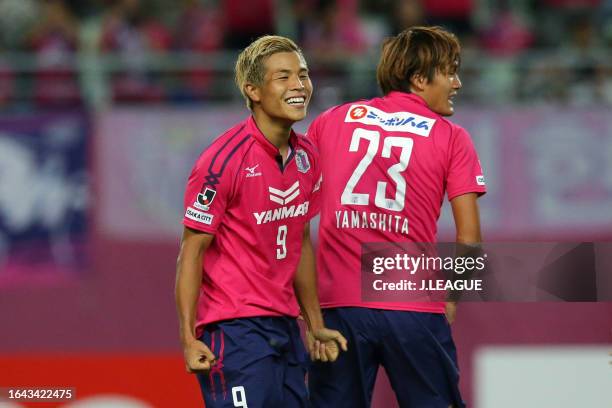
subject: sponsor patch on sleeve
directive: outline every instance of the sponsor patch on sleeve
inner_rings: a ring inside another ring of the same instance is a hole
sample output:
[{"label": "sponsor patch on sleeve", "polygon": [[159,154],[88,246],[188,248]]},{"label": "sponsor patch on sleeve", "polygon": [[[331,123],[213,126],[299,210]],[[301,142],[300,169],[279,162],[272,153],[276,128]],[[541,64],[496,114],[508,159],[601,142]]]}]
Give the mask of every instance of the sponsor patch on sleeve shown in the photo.
[{"label": "sponsor patch on sleeve", "polygon": [[478,175],[480,176],[476,176],[476,183],[481,186],[484,186],[485,184],[485,180],[483,175]]},{"label": "sponsor patch on sleeve", "polygon": [[199,211],[191,207],[188,207],[185,214],[185,217],[200,223],[208,225],[211,225],[214,217],[213,215]]},{"label": "sponsor patch on sleeve", "polygon": [[436,121],[437,120],[408,112],[395,112],[389,113],[373,107],[364,105],[352,105],[349,109],[345,118],[345,122],[357,122],[377,126],[388,131],[413,133],[412,134],[428,137]]}]

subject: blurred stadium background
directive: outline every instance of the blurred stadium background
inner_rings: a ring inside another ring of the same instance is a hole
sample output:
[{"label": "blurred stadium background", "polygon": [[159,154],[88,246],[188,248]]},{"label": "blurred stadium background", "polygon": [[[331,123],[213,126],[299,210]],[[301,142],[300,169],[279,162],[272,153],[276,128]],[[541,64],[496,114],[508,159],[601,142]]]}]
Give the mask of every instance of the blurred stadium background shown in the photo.
[{"label": "blurred stadium background", "polygon": [[[303,131],[318,112],[334,104],[377,94],[374,72],[382,38],[414,24],[441,24],[457,33],[464,46],[461,74],[463,83],[454,120],[470,130],[480,154],[490,191],[481,201],[485,240],[492,241],[611,241],[612,229],[612,0],[294,0],[0,0],[0,386],[76,386],[77,400],[57,407],[199,407],[200,399],[195,379],[184,372],[173,303],[174,264],[179,241],[183,188],[195,157],[214,137],[248,113],[233,82],[233,65],[239,50],[259,35],[276,33],[292,37],[303,47],[311,68],[315,93],[308,118],[297,127]],[[612,407],[612,367],[608,366],[612,329],[612,303],[462,303],[453,329],[459,352],[464,397],[472,407]],[[374,408],[396,407],[384,374],[376,387]],[[440,240],[452,240],[452,223],[447,210],[441,220]],[[37,404],[0,402],[1,407],[25,407]]]}]

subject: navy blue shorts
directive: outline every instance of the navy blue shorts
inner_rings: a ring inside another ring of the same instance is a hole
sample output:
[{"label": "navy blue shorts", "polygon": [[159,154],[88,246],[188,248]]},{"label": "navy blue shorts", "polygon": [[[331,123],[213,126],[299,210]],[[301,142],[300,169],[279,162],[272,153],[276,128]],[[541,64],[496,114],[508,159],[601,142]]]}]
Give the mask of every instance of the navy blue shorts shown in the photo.
[{"label": "navy blue shorts", "polygon": [[296,319],[287,317],[257,317],[253,318],[242,318],[208,325],[200,339],[210,348],[217,358],[217,362],[208,374],[197,374],[206,408],[237,407],[260,408],[282,407],[295,408],[309,407],[305,377],[308,365],[308,357],[301,339]]},{"label": "navy blue shorts", "polygon": [[336,408],[340,407],[363,408],[370,407],[377,372],[380,364],[384,367],[401,408],[433,408],[464,407],[458,388],[459,376],[455,347],[448,322],[443,314],[347,307],[324,310],[325,326],[341,331],[348,340],[348,352],[342,353],[335,363],[313,363],[309,372],[309,384],[312,406],[316,408]]}]

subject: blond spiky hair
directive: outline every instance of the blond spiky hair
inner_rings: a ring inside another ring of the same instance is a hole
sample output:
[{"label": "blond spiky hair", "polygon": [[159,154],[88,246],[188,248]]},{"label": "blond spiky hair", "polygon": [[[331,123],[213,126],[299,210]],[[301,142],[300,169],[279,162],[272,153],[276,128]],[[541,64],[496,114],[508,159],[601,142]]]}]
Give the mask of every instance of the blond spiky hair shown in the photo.
[{"label": "blond spiky hair", "polygon": [[297,52],[302,60],[304,58],[301,49],[290,39],[285,37],[272,35],[267,35],[257,39],[242,51],[238,57],[235,67],[235,81],[237,86],[244,98],[249,109],[253,110],[253,103],[246,93],[245,86],[248,83],[259,86],[263,83],[265,72],[264,62],[271,55],[281,52]]}]

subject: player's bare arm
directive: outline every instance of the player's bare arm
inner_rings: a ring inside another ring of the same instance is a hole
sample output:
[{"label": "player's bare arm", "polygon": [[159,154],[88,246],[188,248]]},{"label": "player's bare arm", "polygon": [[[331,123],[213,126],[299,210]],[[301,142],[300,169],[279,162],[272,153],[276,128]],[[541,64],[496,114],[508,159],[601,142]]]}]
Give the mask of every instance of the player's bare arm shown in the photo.
[{"label": "player's bare arm", "polygon": [[347,342],[340,332],[325,328],[318,297],[314,253],[310,237],[310,226],[308,222],[304,229],[301,254],[300,260],[294,281],[294,288],[301,311],[308,328],[307,335],[307,346],[312,360],[328,361],[332,362],[336,360],[341,349],[347,351]]},{"label": "player's bare arm", "polygon": [[213,240],[214,236],[185,227],[183,231],[179,255],[177,260],[175,296],[180,328],[180,336],[183,348],[186,368],[188,372],[208,371],[215,360],[215,356],[205,344],[197,339],[195,333],[195,313],[200,290],[202,275],[202,261],[205,252]]},{"label": "player's bare arm", "polygon": [[[472,246],[480,244],[482,240],[481,232],[479,211],[477,199],[479,194],[473,193],[468,193],[456,197],[451,201],[451,205],[456,229],[456,242],[463,245]],[[456,316],[456,302],[450,301],[446,303],[446,312],[447,320],[452,324]]]},{"label": "player's bare arm", "polygon": [[464,244],[477,244],[482,241],[481,232],[479,211],[477,199],[478,195],[475,193],[469,193],[458,196],[451,201],[451,205],[456,229],[456,242]]}]

